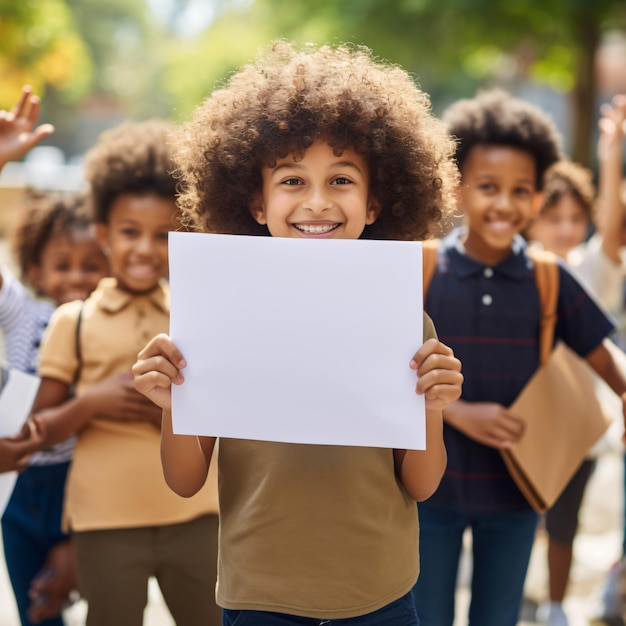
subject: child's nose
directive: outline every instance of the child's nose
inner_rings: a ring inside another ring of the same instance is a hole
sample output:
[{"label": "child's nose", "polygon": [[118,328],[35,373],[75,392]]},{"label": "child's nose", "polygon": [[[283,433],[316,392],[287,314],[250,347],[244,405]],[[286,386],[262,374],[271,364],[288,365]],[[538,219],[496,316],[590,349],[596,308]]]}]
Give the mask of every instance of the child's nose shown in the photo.
[{"label": "child's nose", "polygon": [[136,248],[137,252],[143,254],[147,255],[152,254],[153,250],[153,242],[152,237],[146,236],[144,237],[140,237],[137,243]]},{"label": "child's nose", "polygon": [[502,210],[509,210],[512,205],[512,200],[509,194],[505,192],[501,192],[503,193],[499,193],[495,199],[495,205],[497,209]]},{"label": "child's nose", "polygon": [[312,188],[310,193],[306,199],[303,207],[313,213],[322,213],[326,211],[331,207],[332,203],[324,189],[317,188]]}]

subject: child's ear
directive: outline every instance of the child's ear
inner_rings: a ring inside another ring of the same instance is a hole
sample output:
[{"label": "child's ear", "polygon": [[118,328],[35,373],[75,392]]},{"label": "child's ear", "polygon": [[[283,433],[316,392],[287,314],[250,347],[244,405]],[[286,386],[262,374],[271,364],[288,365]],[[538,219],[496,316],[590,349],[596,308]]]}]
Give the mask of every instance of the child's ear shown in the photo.
[{"label": "child's ear", "polygon": [[382,208],[379,202],[374,198],[370,196],[368,204],[366,215],[366,225],[371,225],[376,221],[380,214]]},{"label": "child's ear", "polygon": [[252,201],[249,206],[249,210],[252,216],[256,222],[262,225],[267,225],[267,219],[264,208],[261,195],[258,193]]},{"label": "child's ear", "polygon": [[27,278],[30,284],[34,287],[36,291],[40,291],[41,281],[41,266],[37,264],[33,264],[28,266],[26,273]]},{"label": "child's ear", "polygon": [[100,246],[104,253],[109,249],[109,243],[108,236],[109,232],[108,225],[103,223],[96,223],[96,235]]},{"label": "child's ear", "polygon": [[532,211],[533,217],[537,216],[543,203],[544,195],[542,192],[536,191],[533,196],[533,200]]}]

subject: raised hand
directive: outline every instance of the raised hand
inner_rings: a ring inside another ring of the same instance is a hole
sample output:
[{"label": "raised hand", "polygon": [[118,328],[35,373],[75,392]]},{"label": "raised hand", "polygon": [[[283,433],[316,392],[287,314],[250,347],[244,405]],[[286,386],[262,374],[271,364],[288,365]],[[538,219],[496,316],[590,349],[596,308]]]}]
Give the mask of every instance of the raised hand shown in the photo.
[{"label": "raised hand", "polygon": [[0,110],[0,169],[8,162],[21,159],[24,155],[44,138],[54,132],[54,127],[50,124],[44,124],[36,126],[40,110],[40,98],[32,93],[30,86],[24,86],[20,99],[10,111]]}]

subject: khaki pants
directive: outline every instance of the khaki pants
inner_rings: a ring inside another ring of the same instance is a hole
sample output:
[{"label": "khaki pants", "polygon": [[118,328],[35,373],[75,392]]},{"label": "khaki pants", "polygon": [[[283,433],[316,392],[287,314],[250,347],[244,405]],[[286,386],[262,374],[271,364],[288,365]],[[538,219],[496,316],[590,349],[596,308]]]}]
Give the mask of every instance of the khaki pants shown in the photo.
[{"label": "khaki pants", "polygon": [[78,532],[73,534],[78,564],[78,575],[81,594],[88,604],[87,626],[141,626],[147,599],[148,580],[152,575],[157,579],[163,596],[177,626],[221,626],[221,610],[215,603],[215,589],[217,570],[218,515],[207,515],[189,522],[162,526]]}]

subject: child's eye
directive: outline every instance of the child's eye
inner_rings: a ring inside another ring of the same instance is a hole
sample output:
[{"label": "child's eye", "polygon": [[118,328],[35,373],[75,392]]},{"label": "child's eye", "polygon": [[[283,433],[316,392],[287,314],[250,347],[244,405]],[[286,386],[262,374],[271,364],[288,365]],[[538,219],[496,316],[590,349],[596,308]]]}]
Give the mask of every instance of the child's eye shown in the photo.
[{"label": "child's eye", "polygon": [[137,235],[138,233],[139,232],[135,229],[131,228],[123,228],[121,231],[122,234],[128,237],[132,237]]},{"label": "child's eye", "polygon": [[353,182],[351,180],[345,177],[340,176],[332,180],[334,181],[330,184],[337,185],[345,185],[350,184]]},{"label": "child's eye", "polygon": [[156,238],[160,241],[167,241],[168,239],[169,230],[164,232],[156,234]]},{"label": "child's eye", "polygon": [[516,194],[522,196],[527,196],[531,195],[532,191],[530,189],[521,187],[516,189]]},{"label": "child's eye", "polygon": [[70,267],[69,263],[60,263],[54,266],[55,271],[64,272],[69,271]]},{"label": "child's eye", "polygon": [[493,183],[482,183],[478,185],[478,189],[485,192],[493,192],[497,189]]},{"label": "child's eye", "polygon": [[288,178],[284,180],[283,180],[281,184],[289,186],[295,186],[303,184],[298,178]]}]

